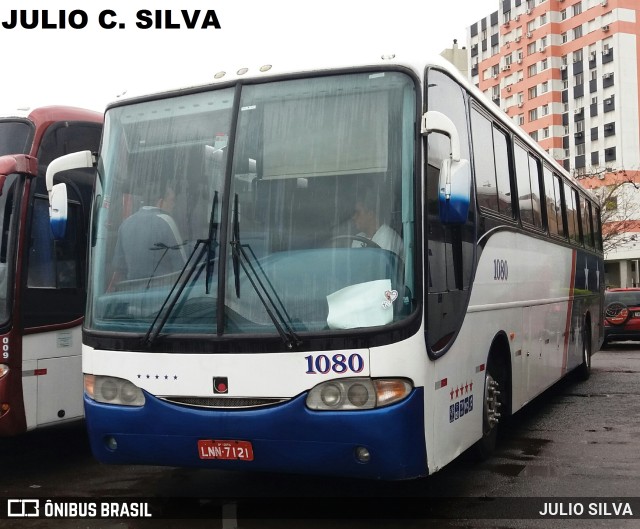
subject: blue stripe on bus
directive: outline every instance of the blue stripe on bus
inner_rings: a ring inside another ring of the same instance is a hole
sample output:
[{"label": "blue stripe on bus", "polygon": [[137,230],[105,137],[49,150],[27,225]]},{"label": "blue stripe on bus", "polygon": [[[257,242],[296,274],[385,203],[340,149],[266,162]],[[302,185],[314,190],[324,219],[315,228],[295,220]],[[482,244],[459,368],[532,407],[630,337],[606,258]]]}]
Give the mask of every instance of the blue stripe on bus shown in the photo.
[{"label": "blue stripe on bus", "polygon": [[[311,411],[305,407],[306,394],[278,406],[256,410],[239,410],[229,411],[197,409],[174,405],[145,394],[146,402],[142,408],[131,408],[97,403],[85,397],[86,418],[92,450],[97,460],[110,464],[141,464],[304,473],[387,479],[403,479],[427,474],[425,441],[424,437],[423,388],[417,388],[405,401],[388,407],[365,411],[325,412]],[[243,461],[200,460],[198,452],[198,439],[251,441],[255,460]],[[372,455],[369,463],[359,463],[354,456],[358,446],[366,447]],[[117,442],[117,450],[108,449],[104,440],[112,436]]]}]

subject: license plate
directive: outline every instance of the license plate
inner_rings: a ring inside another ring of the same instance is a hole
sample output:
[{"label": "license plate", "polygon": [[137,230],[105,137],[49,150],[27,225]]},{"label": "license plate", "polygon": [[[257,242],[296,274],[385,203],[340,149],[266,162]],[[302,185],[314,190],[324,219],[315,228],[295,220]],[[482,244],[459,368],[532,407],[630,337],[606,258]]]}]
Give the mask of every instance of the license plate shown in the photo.
[{"label": "license plate", "polygon": [[231,440],[198,440],[198,451],[200,459],[207,460],[234,460],[253,461],[253,450],[251,442],[247,441]]},{"label": "license plate", "polygon": [[640,311],[636,311],[633,313],[633,317],[640,318]]}]

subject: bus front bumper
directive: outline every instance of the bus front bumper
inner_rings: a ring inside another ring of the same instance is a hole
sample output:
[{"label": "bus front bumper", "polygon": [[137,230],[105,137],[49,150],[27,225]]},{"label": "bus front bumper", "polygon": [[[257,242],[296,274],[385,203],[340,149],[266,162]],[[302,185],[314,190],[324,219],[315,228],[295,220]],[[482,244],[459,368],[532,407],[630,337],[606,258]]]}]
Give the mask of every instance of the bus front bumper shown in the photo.
[{"label": "bus front bumper", "polygon": [[[423,388],[416,388],[407,399],[394,405],[373,410],[333,412],[309,410],[305,405],[306,393],[284,404],[268,408],[247,410],[198,409],[175,405],[145,394],[146,401],[143,407],[116,406],[98,403],[85,396],[85,413],[93,455],[104,464],[141,464],[343,476],[383,479],[408,479],[428,474],[424,431]],[[198,441],[227,440],[250,442],[253,453],[253,460],[202,459]],[[362,459],[363,448],[371,455],[366,463]]]}]

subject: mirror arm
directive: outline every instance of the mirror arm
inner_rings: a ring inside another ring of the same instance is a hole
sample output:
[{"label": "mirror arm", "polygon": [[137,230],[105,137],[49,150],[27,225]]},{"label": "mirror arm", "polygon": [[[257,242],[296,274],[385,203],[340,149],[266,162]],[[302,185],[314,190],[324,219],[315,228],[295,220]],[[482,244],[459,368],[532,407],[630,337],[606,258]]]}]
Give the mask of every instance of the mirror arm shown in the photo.
[{"label": "mirror arm", "polygon": [[436,111],[427,111],[422,117],[421,133],[425,135],[432,132],[441,133],[449,137],[451,144],[451,159],[454,161],[460,161],[461,153],[459,136],[456,128],[453,122],[443,113]]},{"label": "mirror arm", "polygon": [[89,150],[67,154],[55,159],[48,165],[46,173],[46,187],[50,198],[53,185],[53,180],[55,175],[62,171],[80,168],[89,168],[93,167],[96,161],[96,157]]}]

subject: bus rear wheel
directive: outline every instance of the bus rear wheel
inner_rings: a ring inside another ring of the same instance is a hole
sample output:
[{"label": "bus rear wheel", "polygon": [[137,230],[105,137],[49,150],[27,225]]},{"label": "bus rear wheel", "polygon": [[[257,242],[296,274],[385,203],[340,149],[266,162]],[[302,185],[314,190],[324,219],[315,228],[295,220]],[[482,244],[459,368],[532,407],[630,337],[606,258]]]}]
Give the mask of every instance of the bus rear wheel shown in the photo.
[{"label": "bus rear wheel", "polygon": [[582,344],[582,364],[579,365],[577,369],[577,374],[580,380],[585,381],[590,378],[591,370],[591,338],[590,327],[586,324],[583,331]]}]

